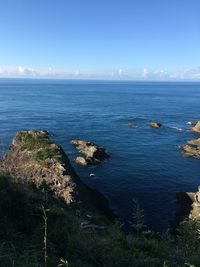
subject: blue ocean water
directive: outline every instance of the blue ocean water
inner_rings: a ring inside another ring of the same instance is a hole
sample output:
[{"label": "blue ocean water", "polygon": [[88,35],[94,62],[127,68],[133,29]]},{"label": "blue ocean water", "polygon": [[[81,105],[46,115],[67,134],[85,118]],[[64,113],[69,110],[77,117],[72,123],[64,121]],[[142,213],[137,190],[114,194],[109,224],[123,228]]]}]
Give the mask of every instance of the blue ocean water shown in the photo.
[{"label": "blue ocean water", "polygon": [[[0,150],[2,154],[7,150],[15,133],[23,129],[47,129],[51,134],[53,139],[63,146],[80,176],[86,183],[102,192],[109,200],[112,207],[121,217],[126,222],[131,221],[133,212],[133,199],[137,199],[144,210],[145,224],[153,230],[165,230],[174,216],[176,207],[175,200],[175,193],[179,191],[194,191],[200,183],[200,161],[182,156],[178,147],[196,136],[189,129],[188,121],[195,121],[200,119],[200,83],[179,83],[100,81],[66,81],[44,80],[0,80]],[[107,148],[112,158],[100,166],[90,168],[77,167],[74,163],[76,152],[70,144],[70,140],[80,138],[92,141]],[[159,121],[165,125],[160,129],[153,129],[146,125],[150,121]],[[91,178],[89,173],[94,173],[97,177]],[[133,124],[133,128],[128,127],[129,122]]]}]

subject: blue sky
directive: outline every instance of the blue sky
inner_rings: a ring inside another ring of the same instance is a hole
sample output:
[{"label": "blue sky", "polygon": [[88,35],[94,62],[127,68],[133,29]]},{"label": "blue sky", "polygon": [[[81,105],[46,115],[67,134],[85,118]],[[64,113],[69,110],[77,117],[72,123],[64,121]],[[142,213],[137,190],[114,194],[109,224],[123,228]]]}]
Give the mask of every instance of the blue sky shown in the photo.
[{"label": "blue sky", "polygon": [[81,78],[142,79],[175,79],[200,80],[200,0],[194,0],[102,0],[0,0],[0,77],[36,77]]}]

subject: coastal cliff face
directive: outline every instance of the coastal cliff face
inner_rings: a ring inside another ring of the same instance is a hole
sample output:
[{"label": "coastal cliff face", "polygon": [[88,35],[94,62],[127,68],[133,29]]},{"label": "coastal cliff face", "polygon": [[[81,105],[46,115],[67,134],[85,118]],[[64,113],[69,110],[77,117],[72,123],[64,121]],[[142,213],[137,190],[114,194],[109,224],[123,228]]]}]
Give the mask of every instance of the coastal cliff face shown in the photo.
[{"label": "coastal cliff face", "polygon": [[[183,214],[187,217],[191,219],[193,219],[200,220],[200,187],[199,187],[197,192],[189,192],[179,193],[179,194],[178,198],[181,205],[181,210],[183,210]],[[196,139],[191,140],[186,143],[188,144],[180,147],[183,151],[183,155],[187,157],[192,157],[198,159],[200,159],[200,139],[198,135],[198,138]],[[191,131],[196,133],[199,135],[200,133],[200,121],[196,121],[198,122],[193,123],[193,128],[192,126]]]},{"label": "coastal cliff face", "polygon": [[73,202],[76,192],[76,188],[77,186],[74,180],[78,180],[72,168],[68,159],[61,148],[57,145],[50,141],[48,137],[48,133],[44,131],[39,132],[33,131],[29,131],[27,132],[19,132],[13,140],[12,144],[9,151],[5,156],[1,164],[1,172],[2,172],[25,182],[34,182],[38,188],[44,180],[53,191],[56,195],[64,199],[68,203]]},{"label": "coastal cliff face", "polygon": [[45,183],[56,196],[64,200],[67,204],[72,203],[82,203],[86,208],[95,209],[113,218],[113,214],[109,207],[108,201],[97,191],[90,188],[81,181],[72,166],[67,156],[61,147],[53,142],[46,131],[33,131],[22,131],[17,133],[8,152],[0,162],[0,170],[1,174],[8,175],[24,183],[34,183],[38,188]]}]

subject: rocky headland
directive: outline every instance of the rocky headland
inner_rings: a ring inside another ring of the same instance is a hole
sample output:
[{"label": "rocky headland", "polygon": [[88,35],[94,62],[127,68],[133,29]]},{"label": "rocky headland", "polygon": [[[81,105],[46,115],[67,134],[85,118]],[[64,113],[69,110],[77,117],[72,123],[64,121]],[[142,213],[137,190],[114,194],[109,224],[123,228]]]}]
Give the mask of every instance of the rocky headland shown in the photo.
[{"label": "rocky headland", "polygon": [[47,131],[36,131],[32,130],[30,131],[22,131],[17,133],[8,152],[0,162],[0,174],[14,177],[13,179],[17,180],[23,183],[34,183],[38,188],[45,183],[54,194],[55,196],[64,200],[68,204],[80,204],[92,210],[96,210],[111,218],[115,217],[109,206],[108,202],[103,195],[94,189],[89,188],[86,184],[83,183],[73,168],[66,154],[63,150],[62,147],[56,144],[50,139]]},{"label": "rocky headland", "polygon": [[76,148],[83,156],[79,156],[75,158],[76,163],[80,165],[85,166],[97,165],[110,158],[110,156],[106,153],[106,149],[91,142],[83,140],[73,140],[72,139],[71,144],[75,146]]}]

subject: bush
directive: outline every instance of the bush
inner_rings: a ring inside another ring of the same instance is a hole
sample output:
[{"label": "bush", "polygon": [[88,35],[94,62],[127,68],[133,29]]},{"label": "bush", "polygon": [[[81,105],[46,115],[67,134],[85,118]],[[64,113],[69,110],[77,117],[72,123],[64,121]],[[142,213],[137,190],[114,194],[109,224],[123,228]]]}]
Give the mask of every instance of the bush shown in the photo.
[{"label": "bush", "polygon": [[[88,211],[81,208],[70,207],[63,204],[60,200],[53,198],[52,192],[48,190],[48,186],[43,184],[39,190],[32,186],[14,183],[12,179],[4,176],[0,178],[0,197],[1,201],[0,210],[0,267],[45,267],[44,262],[44,242],[43,242],[45,230],[47,231],[46,239],[47,265],[49,267],[64,266],[75,267],[165,267],[200,266],[200,240],[199,236],[200,222],[193,220],[187,220],[182,223],[178,232],[177,238],[170,235],[169,232],[162,234],[156,234],[149,231],[147,232],[137,231],[137,234],[125,234],[118,223],[113,224],[97,214],[90,213],[92,217],[91,222],[97,224],[105,226],[105,229],[98,230],[90,228],[82,230],[79,224],[87,218]],[[41,206],[48,210],[46,228],[44,225],[43,215]]]}]

